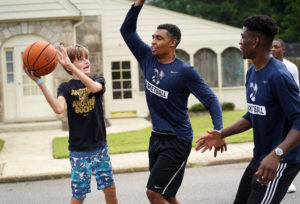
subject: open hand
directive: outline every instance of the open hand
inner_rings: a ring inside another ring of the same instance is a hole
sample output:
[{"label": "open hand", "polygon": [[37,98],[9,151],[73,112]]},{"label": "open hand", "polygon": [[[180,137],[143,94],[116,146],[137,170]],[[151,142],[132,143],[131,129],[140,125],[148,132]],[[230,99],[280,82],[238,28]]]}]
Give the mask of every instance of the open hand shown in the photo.
[{"label": "open hand", "polygon": [[68,56],[67,52],[64,46],[63,45],[59,45],[58,48],[62,51],[57,51],[58,53],[58,60],[60,64],[64,67],[69,70],[68,68],[72,63]]},{"label": "open hand", "polygon": [[196,143],[195,150],[198,151],[202,149],[201,153],[205,152],[207,149],[211,150],[214,146],[214,157],[216,157],[218,151],[221,151],[221,154],[223,151],[227,151],[227,147],[225,139],[221,137],[221,132],[216,130],[208,130],[207,133],[209,134],[200,137],[200,138],[196,140]]}]

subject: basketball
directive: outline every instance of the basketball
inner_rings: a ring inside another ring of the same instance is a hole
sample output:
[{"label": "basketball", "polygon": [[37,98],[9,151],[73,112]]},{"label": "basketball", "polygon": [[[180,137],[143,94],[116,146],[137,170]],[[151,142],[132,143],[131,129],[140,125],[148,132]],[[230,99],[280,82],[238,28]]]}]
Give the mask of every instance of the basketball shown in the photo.
[{"label": "basketball", "polygon": [[47,42],[42,41],[38,41],[29,45],[25,50],[23,54],[23,61],[24,65],[29,71],[33,71],[35,76],[42,76],[46,75],[50,73],[56,68],[58,61],[58,56],[57,51],[54,46]]}]

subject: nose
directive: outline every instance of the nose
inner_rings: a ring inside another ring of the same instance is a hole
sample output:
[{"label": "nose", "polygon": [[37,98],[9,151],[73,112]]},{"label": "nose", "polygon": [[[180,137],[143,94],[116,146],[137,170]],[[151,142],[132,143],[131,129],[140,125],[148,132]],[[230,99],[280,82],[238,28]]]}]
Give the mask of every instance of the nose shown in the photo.
[{"label": "nose", "polygon": [[239,44],[240,45],[242,45],[242,39],[240,39]]},{"label": "nose", "polygon": [[156,44],[156,42],[155,38],[153,38],[151,44],[154,45]]}]

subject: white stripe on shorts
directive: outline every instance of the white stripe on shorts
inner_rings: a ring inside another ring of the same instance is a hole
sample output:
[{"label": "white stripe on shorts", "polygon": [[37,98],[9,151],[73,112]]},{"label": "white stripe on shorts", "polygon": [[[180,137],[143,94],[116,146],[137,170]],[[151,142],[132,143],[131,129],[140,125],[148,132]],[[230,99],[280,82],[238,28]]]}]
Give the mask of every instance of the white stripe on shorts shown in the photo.
[{"label": "white stripe on shorts", "polygon": [[174,179],[175,177],[182,168],[183,166],[184,168],[185,160],[180,167],[173,176],[169,182],[164,189],[162,193],[162,195],[163,195],[170,184]]},{"label": "white stripe on shorts", "polygon": [[276,191],[278,184],[279,181],[282,176],[283,172],[285,169],[287,165],[286,163],[279,163],[279,165],[277,169],[276,178],[275,176],[274,180],[269,183],[264,197],[261,203],[262,204],[267,204],[271,203],[272,200]]}]

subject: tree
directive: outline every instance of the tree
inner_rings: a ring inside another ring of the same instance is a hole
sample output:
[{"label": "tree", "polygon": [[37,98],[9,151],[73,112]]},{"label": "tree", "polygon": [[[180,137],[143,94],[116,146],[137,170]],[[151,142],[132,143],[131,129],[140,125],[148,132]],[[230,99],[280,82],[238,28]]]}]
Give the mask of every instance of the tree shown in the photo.
[{"label": "tree", "polygon": [[287,42],[295,42],[300,41],[300,0],[263,0],[265,1],[257,0],[248,1],[232,0],[159,0],[149,0],[149,4],[163,8],[180,12],[218,22],[237,27],[241,27],[243,19],[254,14],[262,14],[269,15],[277,21],[280,31],[279,35],[277,36]]}]

